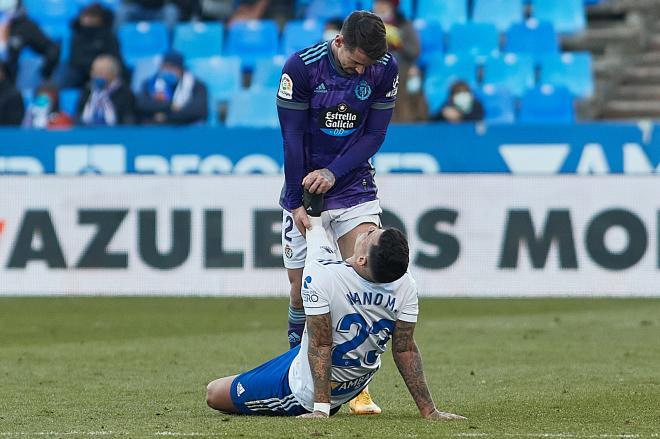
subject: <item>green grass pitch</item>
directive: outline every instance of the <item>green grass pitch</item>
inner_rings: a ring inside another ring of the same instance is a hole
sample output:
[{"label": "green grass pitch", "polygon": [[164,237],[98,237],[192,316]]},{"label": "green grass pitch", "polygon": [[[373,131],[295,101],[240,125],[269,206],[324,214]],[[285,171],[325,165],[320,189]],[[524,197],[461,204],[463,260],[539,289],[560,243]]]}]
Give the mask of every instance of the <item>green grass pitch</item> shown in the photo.
[{"label": "green grass pitch", "polygon": [[432,392],[439,407],[468,416],[468,422],[432,423],[421,419],[388,353],[370,389],[385,412],[377,417],[351,417],[346,406],[329,421],[229,416],[213,412],[204,402],[205,384],[211,379],[251,368],[286,350],[286,301],[282,299],[200,298],[0,298],[0,438],[27,437],[275,437],[398,438],[402,437],[503,438],[660,438],[660,300],[584,299],[489,300],[477,299],[421,299],[421,314],[416,333]]}]

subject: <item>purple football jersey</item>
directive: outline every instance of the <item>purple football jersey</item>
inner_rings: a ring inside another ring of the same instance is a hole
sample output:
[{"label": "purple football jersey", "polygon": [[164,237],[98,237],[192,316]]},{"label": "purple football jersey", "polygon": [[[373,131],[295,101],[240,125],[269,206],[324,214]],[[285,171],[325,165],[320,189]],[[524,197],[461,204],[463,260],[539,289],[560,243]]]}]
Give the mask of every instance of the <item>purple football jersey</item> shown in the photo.
[{"label": "purple football jersey", "polygon": [[[335,185],[326,193],[324,210],[349,207],[376,199],[377,192],[369,159],[380,147],[395,103],[398,86],[398,67],[395,59],[389,52],[374,64],[366,68],[362,75],[350,75],[342,70],[331,49],[332,40],[297,52],[288,59],[283,69],[277,96],[277,104],[280,109],[305,111],[307,115],[302,142],[303,155],[299,163],[286,163],[284,169],[301,168],[302,177],[315,170],[327,168],[336,176]],[[289,175],[281,201],[282,207],[289,210],[300,206],[300,190],[291,187]],[[370,116],[374,121],[380,113],[387,117],[381,137],[373,136],[374,140],[366,136]],[[280,114],[281,121],[287,149],[286,129],[287,119]],[[358,163],[344,158],[351,155],[360,159]],[[365,139],[377,144],[364,145]]]}]

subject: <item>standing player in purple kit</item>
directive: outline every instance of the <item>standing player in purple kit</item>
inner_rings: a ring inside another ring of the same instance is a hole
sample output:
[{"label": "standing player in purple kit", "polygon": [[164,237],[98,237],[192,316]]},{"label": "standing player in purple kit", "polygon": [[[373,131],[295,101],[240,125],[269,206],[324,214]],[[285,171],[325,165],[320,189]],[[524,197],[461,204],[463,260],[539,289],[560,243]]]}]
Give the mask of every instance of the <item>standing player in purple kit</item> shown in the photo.
[{"label": "standing player in purple kit", "polygon": [[[323,225],[336,243],[342,258],[351,258],[357,237],[375,224],[379,225],[382,210],[378,201],[373,169],[368,160],[381,148],[392,115],[398,87],[398,66],[393,56],[387,52],[386,31],[382,20],[371,12],[355,11],[344,22],[340,34],[333,39],[300,51],[291,56],[284,66],[277,95],[277,104],[284,144],[285,185],[280,202],[283,209],[282,241],[285,265],[291,287],[290,296],[288,338],[292,348],[300,343],[305,323],[305,314],[301,297],[302,276],[306,253],[305,230],[310,228],[309,217],[302,206],[303,188],[315,194],[324,194]],[[378,414],[382,410],[373,402],[366,389],[349,404],[352,414]]]}]

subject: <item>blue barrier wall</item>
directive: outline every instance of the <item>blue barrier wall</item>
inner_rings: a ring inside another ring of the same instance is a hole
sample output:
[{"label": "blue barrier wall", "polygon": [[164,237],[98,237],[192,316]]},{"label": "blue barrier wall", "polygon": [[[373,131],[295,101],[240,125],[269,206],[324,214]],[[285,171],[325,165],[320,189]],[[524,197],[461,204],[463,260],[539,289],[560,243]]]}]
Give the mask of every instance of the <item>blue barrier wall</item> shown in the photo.
[{"label": "blue barrier wall", "polygon": [[[660,161],[660,127],[651,125],[644,127],[631,123],[591,123],[587,124],[534,126],[522,125],[483,126],[435,124],[390,126],[385,144],[373,161],[380,174],[399,172],[418,172],[546,174],[569,173],[588,174],[655,173]],[[137,173],[154,174],[231,174],[260,173],[271,174],[281,172],[283,156],[279,129],[232,129],[221,127],[188,127],[184,128],[138,128],[82,129],[55,132],[0,129],[0,174],[38,174],[43,173],[76,174],[91,172],[109,174]]]}]

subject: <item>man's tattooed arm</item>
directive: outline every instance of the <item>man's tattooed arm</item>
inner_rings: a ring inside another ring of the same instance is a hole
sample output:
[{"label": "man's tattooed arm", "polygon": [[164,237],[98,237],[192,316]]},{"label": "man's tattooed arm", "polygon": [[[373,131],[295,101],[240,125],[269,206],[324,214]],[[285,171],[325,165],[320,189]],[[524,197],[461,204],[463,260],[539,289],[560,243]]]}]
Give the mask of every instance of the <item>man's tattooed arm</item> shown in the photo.
[{"label": "man's tattooed arm", "polygon": [[314,316],[307,316],[307,329],[309,337],[308,359],[314,384],[315,402],[324,403],[330,403],[331,382],[331,363],[332,341],[332,327],[330,313]]}]

